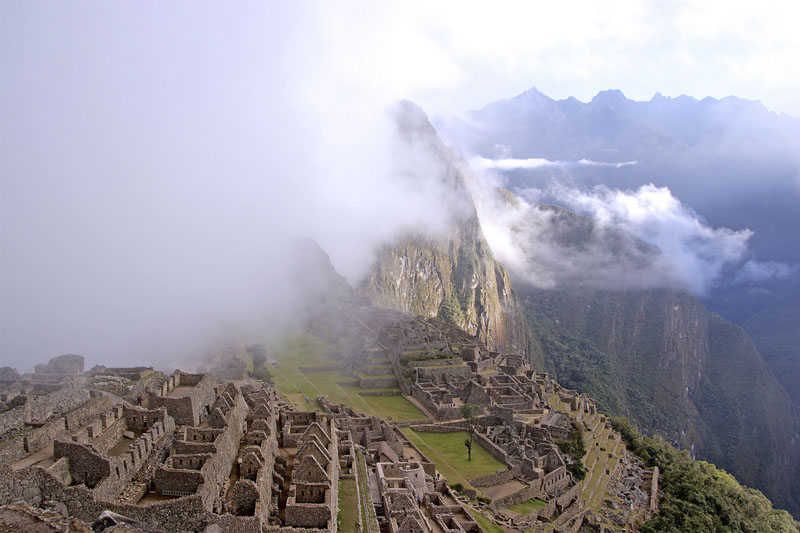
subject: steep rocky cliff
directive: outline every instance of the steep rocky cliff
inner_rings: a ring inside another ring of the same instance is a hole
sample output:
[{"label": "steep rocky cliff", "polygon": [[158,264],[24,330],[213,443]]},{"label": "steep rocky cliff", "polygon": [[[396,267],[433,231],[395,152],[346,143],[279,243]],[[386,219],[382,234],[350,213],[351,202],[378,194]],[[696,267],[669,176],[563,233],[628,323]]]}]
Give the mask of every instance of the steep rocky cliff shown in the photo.
[{"label": "steep rocky cliff", "polygon": [[414,151],[415,156],[425,160],[434,171],[422,178],[436,181],[436,188],[443,196],[441,206],[445,220],[444,228],[433,234],[409,233],[380,249],[373,267],[358,289],[359,294],[377,305],[421,316],[445,318],[471,334],[476,334],[491,348],[504,351],[528,353],[530,349],[525,320],[505,269],[494,257],[484,237],[472,199],[465,185],[463,173],[469,170],[442,142],[421,109],[406,101],[399,105],[395,113],[402,152]]},{"label": "steep rocky cliff", "polygon": [[407,237],[393,245],[382,249],[370,275],[360,287],[359,292],[377,305],[421,316],[445,318],[471,334],[476,334],[489,346],[497,350],[528,353],[529,349],[525,327],[525,321],[505,270],[494,258],[480,231],[478,223],[476,219],[456,228],[448,238],[432,239],[419,236]]}]

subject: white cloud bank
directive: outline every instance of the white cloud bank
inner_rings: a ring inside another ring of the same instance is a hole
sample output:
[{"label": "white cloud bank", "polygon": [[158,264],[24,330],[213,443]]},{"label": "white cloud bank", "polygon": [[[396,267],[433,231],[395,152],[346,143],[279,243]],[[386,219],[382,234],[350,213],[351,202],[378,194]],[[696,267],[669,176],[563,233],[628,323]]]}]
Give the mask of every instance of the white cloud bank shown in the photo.
[{"label": "white cloud bank", "polygon": [[485,169],[509,170],[528,169],[533,169],[551,167],[567,168],[572,167],[587,166],[617,168],[621,168],[627,166],[636,165],[638,161],[610,162],[602,162],[585,159],[581,159],[577,161],[554,161],[542,158],[528,158],[522,159],[512,158],[490,159],[479,156],[475,156],[471,163]]},{"label": "white cloud bank", "polygon": [[[499,259],[529,283],[541,288],[561,289],[576,285],[602,289],[678,287],[703,297],[715,286],[728,280],[737,283],[751,283],[791,274],[795,268],[781,263],[761,263],[752,258],[747,244],[753,234],[749,229],[735,230],[708,226],[696,213],[673,196],[669,189],[648,184],[633,190],[612,189],[602,186],[589,189],[572,188],[556,184],[544,189],[528,188],[512,199],[502,189],[503,177],[480,169],[469,181],[486,237]],[[586,216],[575,216],[539,202],[554,203]]]}]

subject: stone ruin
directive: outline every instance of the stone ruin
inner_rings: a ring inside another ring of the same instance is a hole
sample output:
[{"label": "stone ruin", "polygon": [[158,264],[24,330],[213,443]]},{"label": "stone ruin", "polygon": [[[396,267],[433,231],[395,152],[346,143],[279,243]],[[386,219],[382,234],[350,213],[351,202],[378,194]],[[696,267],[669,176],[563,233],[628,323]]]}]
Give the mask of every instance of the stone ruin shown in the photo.
[{"label": "stone ruin", "polygon": [[[358,522],[363,531],[374,533],[483,532],[471,513],[478,509],[505,527],[536,530],[548,526],[554,531],[575,531],[583,523],[613,522],[621,527],[640,522],[657,511],[658,471],[646,471],[628,451],[609,473],[609,493],[615,496],[595,515],[584,507],[579,488],[558,445],[575,427],[608,424],[589,397],[559,387],[547,374],[536,372],[522,356],[488,351],[477,339],[439,321],[399,318],[394,314],[366,315],[355,329],[362,346],[342,338],[342,331],[327,324],[316,333],[332,338],[331,349],[346,370],[393,383],[430,418],[412,423],[391,423],[318,397],[319,411],[298,411],[269,387],[247,377],[240,364],[218,365],[216,374],[175,371],[170,376],[146,367],[126,368],[95,367],[81,374],[74,358],[56,358],[26,377],[6,369],[0,376],[0,432],[4,438],[0,448],[0,509],[17,517],[43,516],[45,507],[76,529],[94,522],[97,529],[123,523],[132,531],[214,531],[252,533],[306,533],[339,531],[339,480],[354,480],[359,503]],[[455,493],[430,459],[402,433],[401,424],[419,432],[467,431],[460,408],[468,403],[480,408],[473,429],[474,441],[506,466],[493,474],[469,480],[470,485],[493,495],[486,502],[468,503],[474,489]],[[524,516],[510,517],[503,507],[533,498],[542,498],[547,505]]]},{"label": "stone ruin", "polygon": [[[18,501],[34,507],[57,501],[65,515],[90,523],[104,512],[114,513],[158,531],[200,531],[214,524],[223,531],[261,532],[278,513],[277,503],[281,479],[273,469],[279,448],[276,414],[281,403],[273,391],[254,382],[243,387],[205,375],[177,372],[161,380],[162,386],[151,391],[140,406],[130,402],[115,403],[114,396],[78,388],[67,388],[31,399],[14,412],[1,413],[0,422],[20,433],[0,447],[0,472],[8,481],[0,487],[0,505]],[[103,375],[118,373],[133,377],[137,370],[93,369]],[[32,431],[26,430],[32,419],[40,420]],[[139,379],[149,380],[150,372],[145,372]]]},{"label": "stone ruin", "polygon": [[73,354],[67,354],[51,358],[47,363],[34,365],[34,375],[36,379],[49,379],[58,380],[65,376],[78,375],[83,373],[84,365],[84,356]]},{"label": "stone ruin", "polygon": [[355,477],[359,469],[359,460],[363,459],[364,476],[380,530],[395,533],[429,532],[433,531],[478,532],[482,530],[460,502],[456,500],[443,478],[437,474],[435,464],[430,460],[394,426],[378,417],[359,415],[346,406],[330,404],[323,396],[318,401],[324,410],[332,415],[339,434],[341,455],[340,470],[343,477]]},{"label": "stone ruin", "polygon": [[281,411],[282,431],[282,447],[295,450],[294,454],[288,453],[286,472],[292,471],[288,481],[288,490],[285,495],[285,522],[286,526],[334,530],[338,508],[339,454],[338,452],[339,440],[333,419],[316,412],[303,412]]}]

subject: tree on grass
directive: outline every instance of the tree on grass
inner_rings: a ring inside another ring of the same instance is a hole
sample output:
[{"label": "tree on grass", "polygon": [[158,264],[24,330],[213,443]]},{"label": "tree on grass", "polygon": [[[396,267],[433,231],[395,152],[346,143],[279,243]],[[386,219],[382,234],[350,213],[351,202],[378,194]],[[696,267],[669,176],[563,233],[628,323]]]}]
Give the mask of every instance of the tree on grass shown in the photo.
[{"label": "tree on grass", "polygon": [[564,455],[568,456],[567,463],[567,470],[573,474],[574,478],[578,481],[583,480],[586,475],[585,467],[582,462],[582,459],[586,454],[585,442],[583,436],[583,432],[579,425],[573,424],[567,440],[556,441],[557,446]]},{"label": "tree on grass", "polygon": [[471,460],[471,454],[473,442],[473,436],[474,428],[477,422],[477,415],[480,408],[474,404],[465,404],[461,406],[461,416],[464,418],[468,425],[469,431],[469,439],[465,440],[465,445],[468,451],[468,460]]}]

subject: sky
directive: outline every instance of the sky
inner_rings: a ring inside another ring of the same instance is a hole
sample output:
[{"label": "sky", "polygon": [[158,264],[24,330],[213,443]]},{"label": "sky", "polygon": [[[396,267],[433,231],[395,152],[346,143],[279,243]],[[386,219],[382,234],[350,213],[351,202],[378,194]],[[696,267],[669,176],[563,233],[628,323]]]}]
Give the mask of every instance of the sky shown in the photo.
[{"label": "sky", "polygon": [[649,100],[657,91],[667,96],[722,97],[730,95],[761,100],[769,109],[800,117],[800,102],[795,96],[800,88],[800,66],[795,59],[800,51],[800,38],[794,22],[800,14],[800,5],[794,2],[768,0],[764,2],[727,1],[620,1],[609,4],[594,2],[494,2],[491,7],[484,2],[406,2],[394,4],[330,3],[303,13],[302,18],[317,16],[347,60],[345,66],[372,80],[378,92],[397,98],[410,98],[423,105],[430,114],[451,113],[480,107],[487,102],[510,97],[534,86],[552,98],[575,97],[586,102],[600,90],[621,89],[630,99]]},{"label": "sky", "polygon": [[[621,1],[610,4],[595,2],[499,2],[490,10],[483,5],[468,2],[462,7],[437,3],[429,9],[441,11],[429,19],[440,21],[427,31],[432,52],[425,55],[444,66],[439,88],[425,93],[434,108],[471,109],[481,107],[485,102],[509,97],[533,86],[557,100],[571,96],[586,102],[600,90],[621,89],[630,99],[649,100],[657,91],[667,96],[722,97],[730,95],[760,100],[772,110],[800,117],[800,101],[795,97],[800,86],[800,67],[794,59],[800,51],[800,38],[794,23],[800,13],[800,4],[783,1],[752,2],[711,0],[694,2],[661,2]],[[454,96],[449,99],[438,94],[441,87],[449,87]],[[414,15],[409,15],[408,28],[415,27]]]},{"label": "sky", "polygon": [[92,361],[143,363],[171,360],[178,352],[203,348],[187,342],[223,322],[256,316],[272,321],[285,298],[283,242],[299,234],[315,237],[340,271],[354,284],[366,272],[376,247],[410,228],[442,228],[436,202],[442,192],[405,187],[397,175],[437,173],[436,164],[398,144],[385,111],[396,99],[413,99],[432,116],[458,113],[535,87],[551,97],[589,99],[598,91],[618,87],[631,99],[648,99],[654,94],[722,97],[729,94],[760,100],[772,110],[800,116],[800,35],[793,26],[799,10],[789,2],[614,2],[613,9],[590,2],[236,2],[25,2],[0,3],[0,362],[27,369],[53,355],[77,351]]}]

